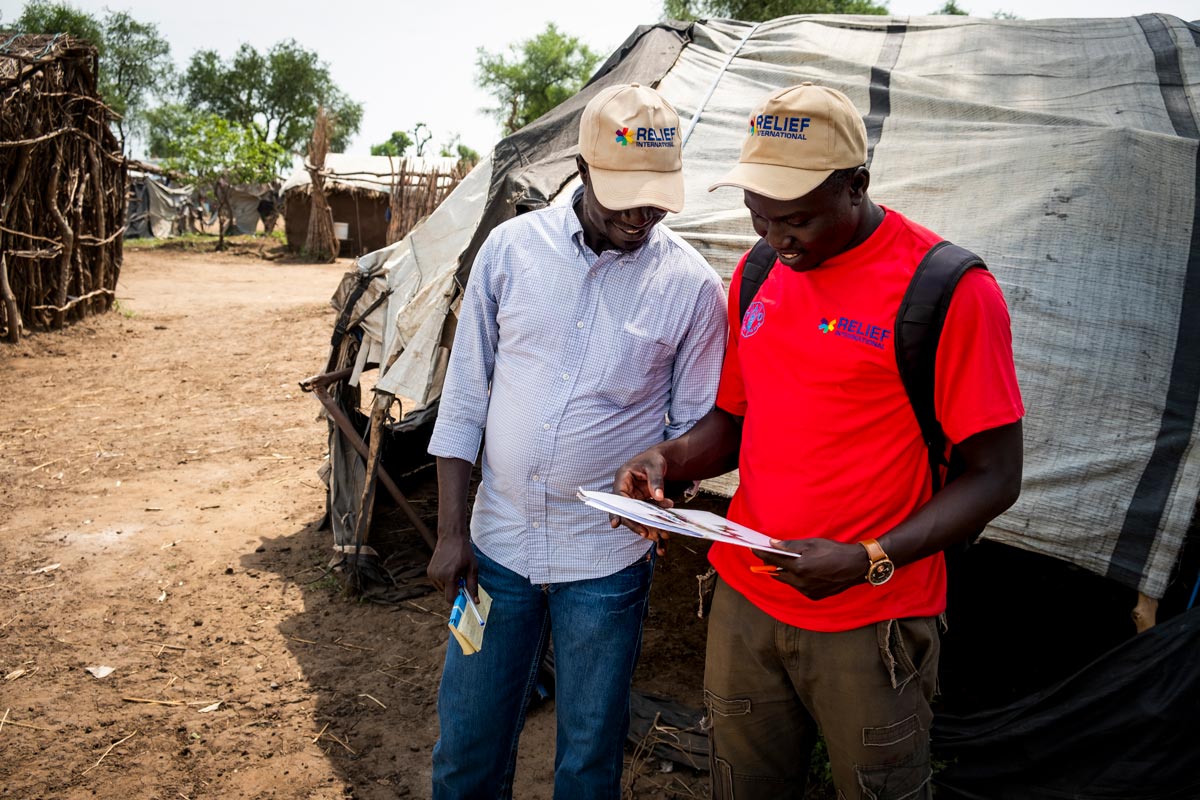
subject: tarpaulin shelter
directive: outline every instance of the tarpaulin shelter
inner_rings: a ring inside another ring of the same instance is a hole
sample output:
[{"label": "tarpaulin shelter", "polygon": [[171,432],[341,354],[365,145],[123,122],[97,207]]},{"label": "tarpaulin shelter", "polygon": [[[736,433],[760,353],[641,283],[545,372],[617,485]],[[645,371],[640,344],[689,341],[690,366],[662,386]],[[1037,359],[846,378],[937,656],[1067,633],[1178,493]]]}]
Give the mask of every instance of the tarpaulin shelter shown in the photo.
[{"label": "tarpaulin shelter", "polygon": [[130,169],[127,177],[128,204],[126,238],[165,238],[189,232],[193,219],[198,221],[200,212],[197,208],[194,197],[194,189],[190,186],[176,187],[147,173]]},{"label": "tarpaulin shelter", "polygon": [[267,218],[278,215],[281,202],[281,182],[277,179],[271,183],[257,184],[239,184],[230,191],[230,204],[233,215],[228,233],[253,234],[257,232],[260,222],[266,223]]},{"label": "tarpaulin shelter", "polygon": [[[216,232],[217,215],[192,185],[174,186],[167,178],[131,168],[127,178],[128,211],[126,236],[130,238],[148,237],[165,238],[189,233]],[[277,216],[280,203],[280,181],[270,183],[236,185],[229,190],[232,216],[227,234],[255,234],[261,223],[266,224],[268,219]]]},{"label": "tarpaulin shelter", "polygon": [[[588,99],[609,85],[631,81],[655,86],[680,111],[687,205],[665,222],[698,249],[726,279],[755,238],[738,192],[705,190],[738,158],[752,104],[773,89],[809,80],[845,91],[866,118],[872,198],[980,254],[1000,282],[1010,306],[1017,367],[1026,406],[1024,487],[1019,502],[989,525],[983,539],[1069,564],[1155,601],[1175,582],[1184,540],[1195,537],[1200,475],[1197,409],[1200,387],[1200,26],[1167,15],[1149,14],[1127,19],[987,20],[964,17],[794,16],[757,24],[723,20],[640,28],[614,53],[579,94],[501,143],[423,224],[394,245],[360,259],[333,301],[341,313],[325,374],[309,382],[346,424],[331,424],[329,506],[336,547],[361,554],[369,535],[374,476],[423,451],[452,343],[457,303],[479,246],[496,225],[524,211],[567,201],[576,184],[577,121]],[[374,415],[358,412],[358,379],[376,366]],[[737,484],[736,473],[707,484],[726,494]],[[402,412],[390,419],[393,399]]]},{"label": "tarpaulin shelter", "polygon": [[[607,61],[583,92],[499,144],[427,221],[401,242],[360,260],[357,273],[374,288],[356,301],[361,313],[382,290],[391,294],[362,322],[358,364],[385,364],[375,389],[404,398],[405,416],[427,409],[438,400],[453,306],[480,243],[497,223],[527,209],[565,200],[573,186],[577,118],[590,96],[612,83],[634,81],[655,85],[679,109],[684,129],[686,208],[665,222],[701,251],[726,279],[754,237],[737,193],[704,191],[738,156],[750,103],[774,88],[810,79],[848,93],[867,119],[873,197],[982,254],[1004,289],[1012,313],[1017,365],[1027,406],[1025,482],[1020,502],[990,525],[984,537],[1072,562],[1159,598],[1171,577],[1200,492],[1196,407],[1200,391],[1200,237],[1196,206],[1199,55],[1197,28],[1171,16],[1147,15],[1138,18],[1018,21],[946,17],[798,16],[758,24],[724,21],[641,28]],[[713,484],[728,491],[736,477]]]}]

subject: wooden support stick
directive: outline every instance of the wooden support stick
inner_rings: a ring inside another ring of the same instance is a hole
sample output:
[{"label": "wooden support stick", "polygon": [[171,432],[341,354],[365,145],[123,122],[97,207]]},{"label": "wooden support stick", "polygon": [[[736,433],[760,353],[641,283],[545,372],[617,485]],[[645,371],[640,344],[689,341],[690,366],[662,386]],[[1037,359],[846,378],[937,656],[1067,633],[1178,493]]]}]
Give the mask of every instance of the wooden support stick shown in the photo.
[{"label": "wooden support stick", "polygon": [[382,427],[395,396],[378,391],[373,402],[368,435],[369,447],[365,462],[366,473],[362,491],[359,501],[357,520],[353,543],[360,546],[367,545],[372,521],[375,502],[375,493],[378,480],[380,461],[382,454]]},{"label": "wooden support stick", "polygon": [[1156,615],[1159,601],[1139,592],[1137,602],[1131,614],[1137,632],[1141,633],[1156,625]]},{"label": "wooden support stick", "polygon": [[[357,452],[366,460],[369,455],[369,448],[337,403],[329,394],[317,376],[308,382],[314,395],[323,405],[331,418]],[[432,551],[436,548],[436,538],[424,523],[382,465],[377,466],[378,481],[383,484],[397,504],[405,514],[414,528]]]}]

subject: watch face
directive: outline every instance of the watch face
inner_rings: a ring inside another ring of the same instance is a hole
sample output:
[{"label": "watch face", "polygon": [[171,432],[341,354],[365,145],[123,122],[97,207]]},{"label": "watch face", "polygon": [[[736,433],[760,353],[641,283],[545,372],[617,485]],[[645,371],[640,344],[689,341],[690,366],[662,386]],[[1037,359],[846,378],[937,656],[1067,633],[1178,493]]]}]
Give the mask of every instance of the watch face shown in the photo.
[{"label": "watch face", "polygon": [[880,585],[888,581],[892,576],[894,572],[894,564],[887,559],[873,563],[868,574],[868,581],[873,585]]}]

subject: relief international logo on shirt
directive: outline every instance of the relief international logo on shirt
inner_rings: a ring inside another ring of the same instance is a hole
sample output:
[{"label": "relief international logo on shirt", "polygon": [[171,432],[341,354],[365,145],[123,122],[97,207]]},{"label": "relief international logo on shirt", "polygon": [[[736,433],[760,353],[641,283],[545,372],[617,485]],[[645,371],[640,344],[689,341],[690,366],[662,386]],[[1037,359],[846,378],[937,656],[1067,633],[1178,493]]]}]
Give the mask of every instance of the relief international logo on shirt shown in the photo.
[{"label": "relief international logo on shirt", "polygon": [[674,147],[677,131],[676,127],[639,127],[634,130],[626,127],[616,130],[616,137],[615,141],[623,147],[633,144],[637,147],[650,148]]},{"label": "relief international logo on shirt", "polygon": [[824,334],[831,333],[838,337],[846,338],[879,349],[884,349],[885,344],[892,334],[890,329],[844,317],[821,318],[818,328]]},{"label": "relief international logo on shirt", "polygon": [[811,126],[811,118],[805,117],[760,114],[750,118],[750,136],[781,138],[800,140],[807,140],[806,132]]}]

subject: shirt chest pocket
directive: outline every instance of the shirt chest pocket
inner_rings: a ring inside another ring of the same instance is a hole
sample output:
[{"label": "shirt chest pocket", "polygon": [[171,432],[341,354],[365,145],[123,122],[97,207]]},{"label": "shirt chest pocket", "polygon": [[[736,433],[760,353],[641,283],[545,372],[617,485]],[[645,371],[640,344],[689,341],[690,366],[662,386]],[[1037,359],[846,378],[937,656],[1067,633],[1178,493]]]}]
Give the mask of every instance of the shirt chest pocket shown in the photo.
[{"label": "shirt chest pocket", "polygon": [[601,383],[597,390],[598,394],[621,407],[628,407],[669,390],[675,345],[660,340],[647,332],[626,324],[609,344],[611,351],[604,354],[606,366]]}]

